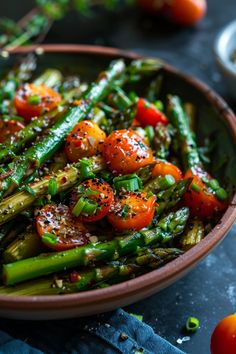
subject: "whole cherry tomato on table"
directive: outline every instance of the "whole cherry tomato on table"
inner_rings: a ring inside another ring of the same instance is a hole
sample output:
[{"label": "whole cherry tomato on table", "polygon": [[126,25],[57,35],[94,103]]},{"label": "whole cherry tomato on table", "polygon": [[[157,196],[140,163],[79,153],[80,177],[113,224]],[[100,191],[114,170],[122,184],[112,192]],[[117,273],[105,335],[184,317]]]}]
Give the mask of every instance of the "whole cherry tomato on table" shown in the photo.
[{"label": "whole cherry tomato on table", "polygon": [[228,316],[219,322],[214,331],[211,338],[211,354],[236,354],[236,314],[235,314]]},{"label": "whole cherry tomato on table", "polygon": [[51,110],[56,107],[61,100],[61,96],[55,91],[51,88],[48,87],[43,84],[37,86],[33,84],[29,84],[27,83],[20,87],[16,93],[14,100],[14,103],[17,113],[27,121],[31,121],[31,118],[39,116],[44,113]]},{"label": "whole cherry tomato on table", "polygon": [[190,26],[201,20],[204,16],[206,12],[207,8],[207,4],[206,0],[138,0],[138,5],[143,9],[152,14],[162,14],[167,17],[172,21],[181,25]]},{"label": "whole cherry tomato on table", "polygon": [[10,139],[13,143],[14,141],[14,134],[19,131],[23,129],[25,127],[24,124],[19,121],[15,120],[0,120],[0,143],[2,143],[5,141]]},{"label": "whole cherry tomato on table", "polygon": [[125,174],[132,173],[145,166],[153,162],[153,156],[152,151],[145,143],[139,135],[131,129],[123,129],[114,131],[105,139],[102,148],[102,154],[107,166],[114,175]]}]

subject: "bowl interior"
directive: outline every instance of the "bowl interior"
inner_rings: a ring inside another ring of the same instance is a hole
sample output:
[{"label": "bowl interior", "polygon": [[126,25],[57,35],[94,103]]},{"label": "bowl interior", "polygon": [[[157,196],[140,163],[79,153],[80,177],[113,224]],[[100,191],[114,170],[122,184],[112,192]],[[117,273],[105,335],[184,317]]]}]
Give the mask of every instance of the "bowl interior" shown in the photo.
[{"label": "bowl interior", "polygon": [[[222,112],[216,109],[213,105],[209,104],[209,95],[204,91],[200,91],[198,85],[192,85],[193,80],[184,79],[179,73],[169,68],[160,70],[161,84],[160,95],[164,100],[168,94],[178,94],[184,101],[193,103],[197,109],[196,136],[201,147],[208,138],[211,143],[211,162],[209,166],[210,172],[233,190],[233,187],[236,183],[236,147],[228,128],[228,122],[222,119]],[[118,58],[120,55],[104,55],[93,53],[92,55],[87,53],[48,53],[38,57],[38,67],[35,75],[45,69],[50,67],[57,68],[62,71],[64,75],[78,75],[81,79],[81,81],[86,80],[91,81],[96,79],[98,73],[107,67],[112,59]],[[140,94],[144,93],[148,84],[152,78],[147,78],[134,87]],[[7,60],[1,60],[0,65],[4,70],[10,67],[15,61],[17,55],[13,55]],[[125,60],[129,62],[130,58]]]}]

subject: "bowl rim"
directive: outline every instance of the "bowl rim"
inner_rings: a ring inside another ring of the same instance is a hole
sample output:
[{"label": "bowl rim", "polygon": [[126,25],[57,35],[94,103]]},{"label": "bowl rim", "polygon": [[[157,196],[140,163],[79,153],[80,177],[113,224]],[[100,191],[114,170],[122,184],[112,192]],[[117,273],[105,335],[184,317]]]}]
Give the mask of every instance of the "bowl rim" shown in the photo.
[{"label": "bowl rim", "polygon": [[[222,28],[215,39],[214,48],[215,55],[218,62],[221,66],[227,73],[228,74],[232,76],[236,79],[236,65],[232,63],[228,55],[226,60],[225,58],[224,60],[220,46],[221,48],[221,43],[226,35],[232,30],[230,37],[233,35],[236,35],[236,20],[233,20]],[[235,45],[235,49],[236,51],[236,47]]]},{"label": "bowl rim", "polygon": [[[71,294],[59,295],[19,296],[0,295],[0,306],[9,311],[18,310],[33,311],[50,310],[69,309],[78,306],[88,306],[91,304],[113,301],[121,297],[130,296],[138,292],[150,289],[158,283],[167,284],[171,279],[176,277],[194,265],[212,250],[224,237],[232,225],[236,218],[236,193],[235,193],[229,206],[222,217],[220,221],[205,237],[200,243],[163,267],[152,271],[133,279],[105,288],[86,291]],[[137,59],[143,57],[137,53],[115,48],[88,45],[64,44],[46,44],[18,48],[12,51],[13,54],[26,53],[40,47],[46,53],[70,53],[98,55],[106,57],[122,57],[126,59]],[[164,64],[163,68],[170,73],[177,75],[203,93],[209,101],[221,115],[227,124],[233,138],[236,143],[236,118],[233,112],[222,98],[205,84],[197,79],[185,74],[168,64]]]}]

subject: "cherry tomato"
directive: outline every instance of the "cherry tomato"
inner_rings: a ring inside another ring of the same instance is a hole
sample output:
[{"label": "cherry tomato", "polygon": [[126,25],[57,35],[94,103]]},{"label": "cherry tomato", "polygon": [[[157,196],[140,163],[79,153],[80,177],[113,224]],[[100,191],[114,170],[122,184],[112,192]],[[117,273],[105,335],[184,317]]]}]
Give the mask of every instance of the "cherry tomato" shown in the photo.
[{"label": "cherry tomato", "polygon": [[189,26],[190,24],[190,26],[201,20],[204,16],[206,12],[207,6],[206,0],[172,0],[172,2],[166,6],[166,10],[167,14],[172,21],[182,25]]},{"label": "cherry tomato", "polygon": [[172,21],[181,25],[190,26],[201,20],[204,16],[206,12],[207,8],[207,4],[206,0],[137,0],[140,7],[144,10],[152,15],[162,15],[169,18]]},{"label": "cherry tomato", "polygon": [[81,158],[93,156],[99,152],[99,148],[106,137],[106,135],[104,131],[100,129],[98,125],[94,122],[89,120],[79,122],[68,136],[65,145],[65,151],[67,156],[70,161],[75,162],[79,161]]},{"label": "cherry tomato", "polygon": [[16,93],[14,100],[14,104],[17,112],[20,116],[24,117],[26,121],[30,121],[34,117],[40,116],[43,113],[51,110],[56,107],[61,100],[61,96],[51,88],[48,87],[42,84],[38,86],[31,84],[27,83],[20,87]]},{"label": "cherry tomato", "polygon": [[228,316],[219,322],[214,331],[211,338],[211,354],[236,354],[236,314],[235,314]]},{"label": "cherry tomato", "polygon": [[137,134],[131,129],[126,129],[113,131],[105,140],[102,149],[102,154],[104,159],[112,173],[116,175],[121,174],[128,174],[136,171],[140,168],[144,166],[153,162],[153,156],[152,151],[144,142],[141,137]]},{"label": "cherry tomato", "polygon": [[97,206],[93,213],[90,216],[82,211],[79,218],[82,222],[93,222],[101,219],[107,215],[111,207],[114,200],[114,196],[113,191],[109,184],[105,182],[95,178],[91,179],[85,181],[77,188],[72,191],[71,198],[71,203],[70,205],[72,210],[81,197],[85,200],[95,202]]},{"label": "cherry tomato", "polygon": [[192,168],[187,171],[184,177],[187,178],[193,178],[188,190],[184,196],[184,204],[191,208],[190,209],[193,216],[198,216],[201,218],[211,218],[216,214],[220,212],[224,211],[227,206],[227,202],[218,200],[214,194],[207,186],[203,180],[205,179],[212,180],[211,176],[200,168]]},{"label": "cherry tomato", "polygon": [[87,235],[89,235],[84,225],[73,217],[71,213],[69,208],[65,205],[61,204],[58,205],[53,204],[45,205],[40,211],[36,219],[36,223],[37,231],[43,242],[50,248],[57,251],[61,251],[69,249],[86,244],[88,242]]},{"label": "cherry tomato", "polygon": [[137,110],[135,118],[136,121],[140,122],[142,126],[145,126],[150,125],[155,127],[158,123],[161,123],[167,125],[169,121],[165,114],[158,110],[155,106],[155,105],[142,98],[139,98],[137,105]]},{"label": "cherry tomato", "polygon": [[14,120],[0,120],[0,143],[2,143],[7,140],[12,140],[10,141],[14,142],[14,137],[15,133],[21,130],[25,127],[20,121]]},{"label": "cherry tomato", "polygon": [[147,226],[152,220],[154,216],[155,209],[156,199],[154,195],[148,197],[146,192],[129,192],[119,196],[115,201],[112,210],[108,215],[108,219],[115,229],[119,231],[131,230],[135,230],[137,231]]},{"label": "cherry tomato", "polygon": [[177,181],[184,177],[183,176],[181,171],[178,167],[171,163],[167,162],[159,161],[154,167],[152,171],[152,176],[155,177],[159,176],[172,175],[175,179]]}]

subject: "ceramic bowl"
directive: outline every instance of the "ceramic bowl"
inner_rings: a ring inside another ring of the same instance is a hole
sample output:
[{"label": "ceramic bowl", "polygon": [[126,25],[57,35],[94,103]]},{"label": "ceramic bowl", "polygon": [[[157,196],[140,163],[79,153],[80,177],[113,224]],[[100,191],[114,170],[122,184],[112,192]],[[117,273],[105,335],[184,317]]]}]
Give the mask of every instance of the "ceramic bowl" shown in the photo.
[{"label": "ceramic bowl", "polygon": [[236,64],[232,63],[231,57],[234,51],[236,51],[236,20],[229,24],[224,27],[219,34],[216,40],[214,49],[215,51],[216,61],[221,72],[225,80],[228,90],[229,95],[235,99],[236,99]]},{"label": "ceramic bowl", "polygon": [[[236,195],[234,195],[228,208],[225,212],[220,221],[208,235],[197,245],[178,258],[163,267],[136,278],[107,288],[66,295],[17,297],[7,296],[0,296],[0,316],[18,319],[56,319],[90,315],[100,313],[133,303],[158,292],[181,278],[201,261],[224,237],[236,218]],[[218,178],[236,182],[235,172],[236,140],[236,120],[234,114],[223,100],[207,86],[195,79],[185,75],[168,65],[164,65],[161,71],[163,77],[162,94],[170,93],[180,95],[183,99],[194,103],[199,108],[198,129],[197,136],[201,139],[214,136],[215,146],[211,169],[213,174],[217,163],[223,157],[225,162]],[[121,57],[129,61],[139,56],[135,54],[115,49],[89,46],[67,45],[43,45],[44,54],[38,58],[38,65],[40,70],[47,67],[56,67],[78,73],[83,78],[93,80],[99,71],[106,68],[110,60]],[[11,65],[15,58],[16,54],[12,54],[9,59],[0,61],[1,68]],[[17,53],[26,53],[35,48],[18,48]]]}]

